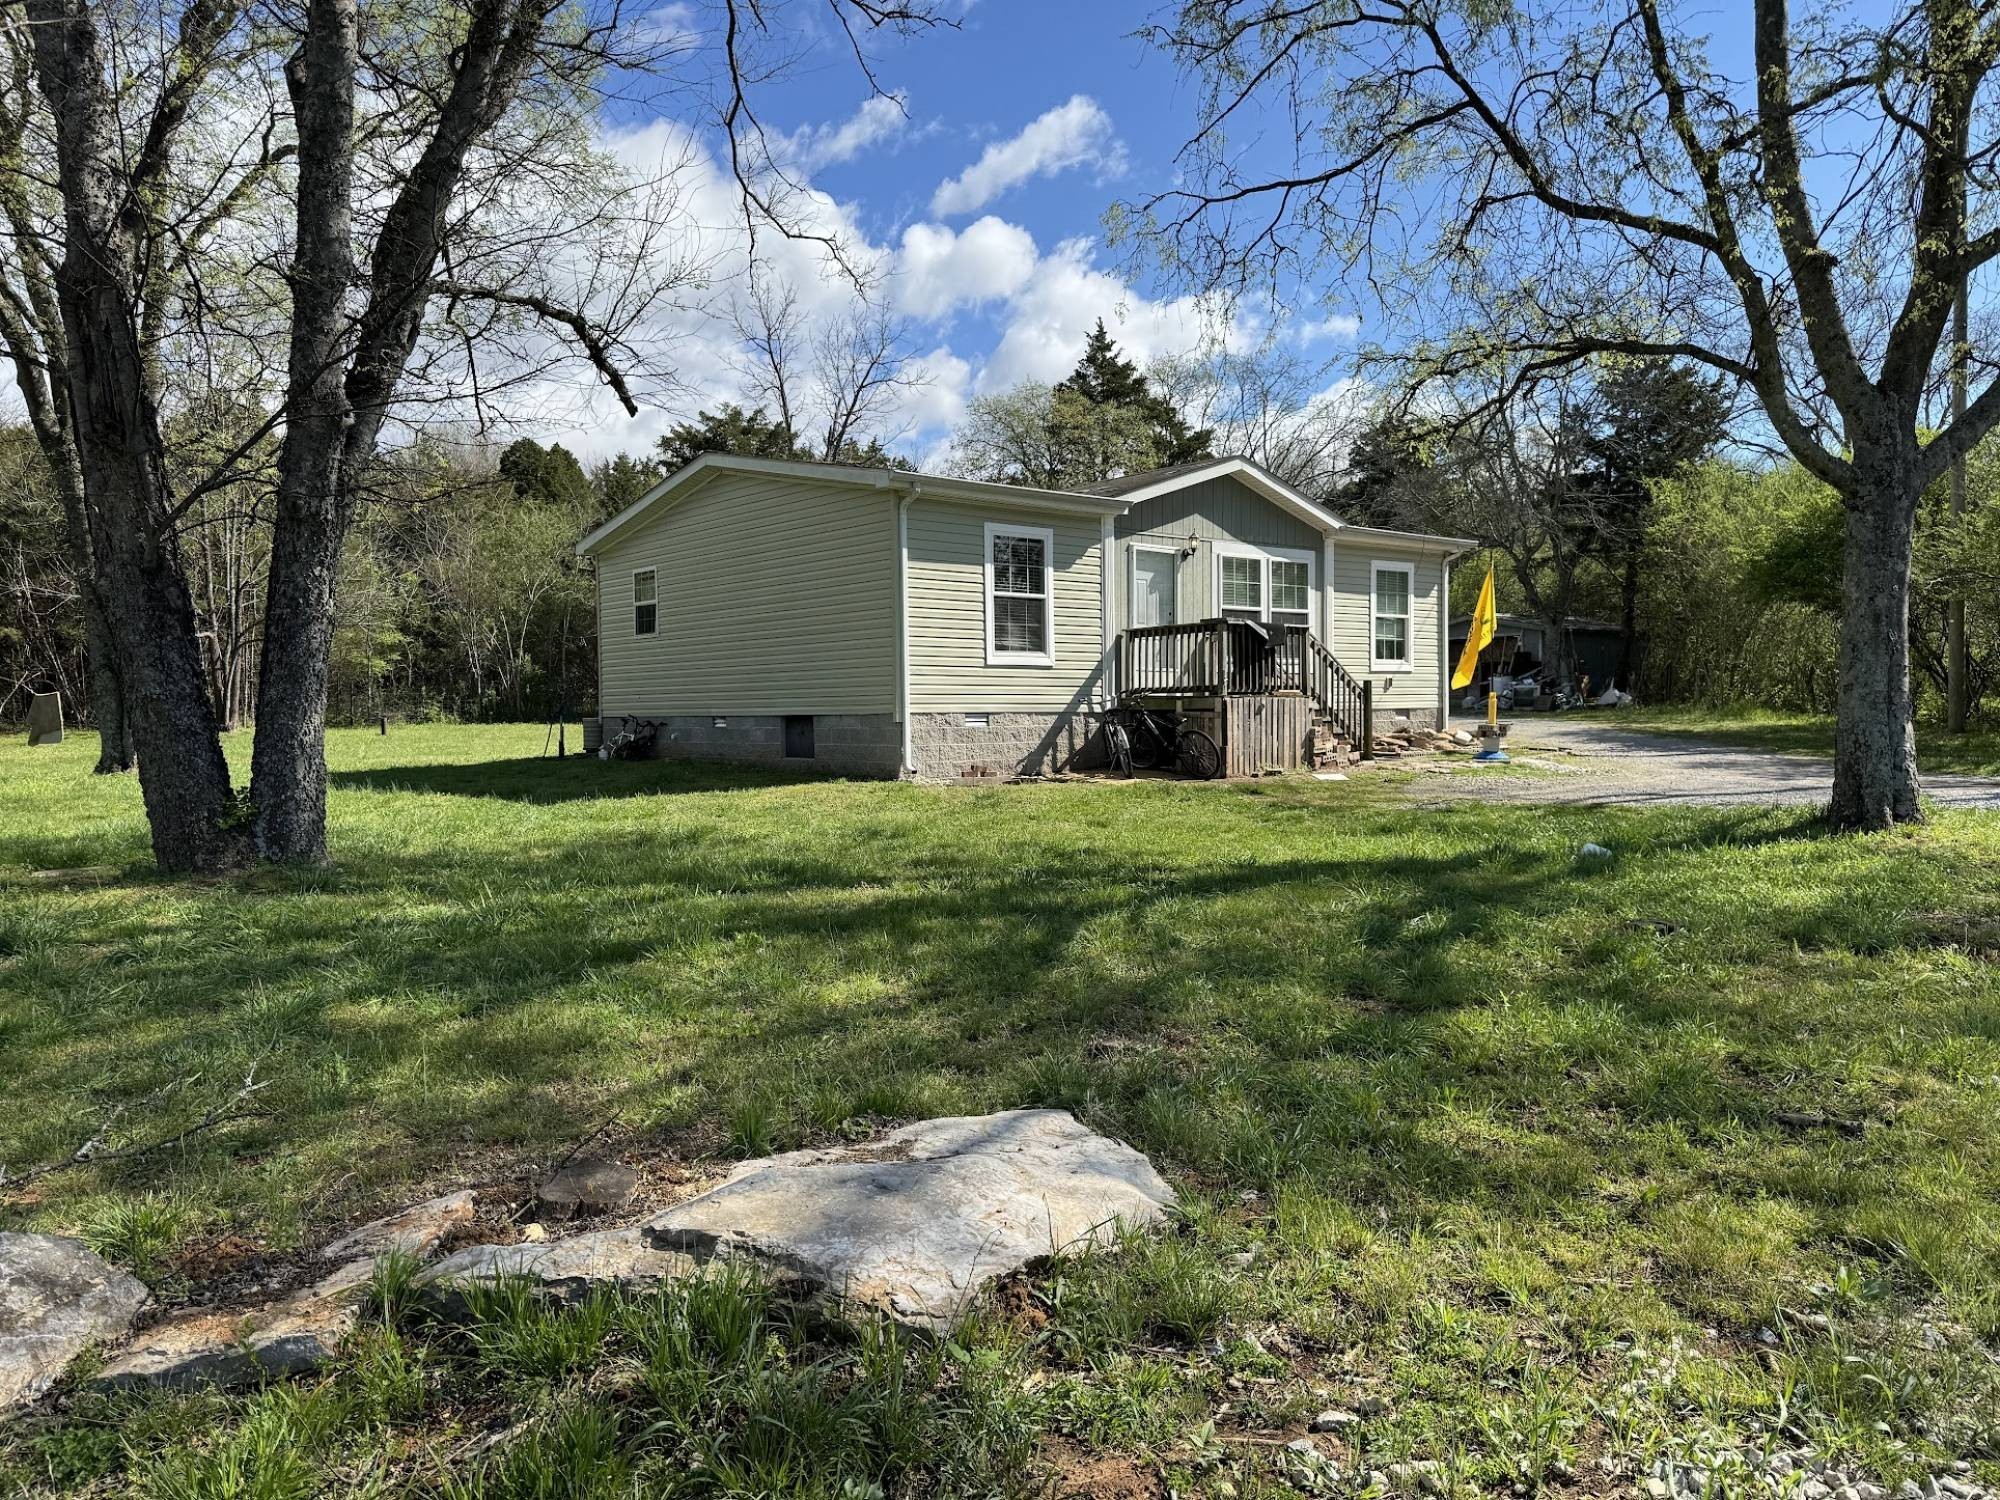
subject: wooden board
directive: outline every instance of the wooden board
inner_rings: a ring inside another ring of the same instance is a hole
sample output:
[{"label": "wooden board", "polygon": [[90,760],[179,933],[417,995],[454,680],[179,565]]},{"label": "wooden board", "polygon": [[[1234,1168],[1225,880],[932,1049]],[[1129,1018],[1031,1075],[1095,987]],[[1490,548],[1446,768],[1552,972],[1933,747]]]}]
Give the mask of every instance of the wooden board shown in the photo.
[{"label": "wooden board", "polygon": [[1227,777],[1253,776],[1272,769],[1295,771],[1306,765],[1312,728],[1312,704],[1300,696],[1245,696],[1224,699],[1224,764]]}]

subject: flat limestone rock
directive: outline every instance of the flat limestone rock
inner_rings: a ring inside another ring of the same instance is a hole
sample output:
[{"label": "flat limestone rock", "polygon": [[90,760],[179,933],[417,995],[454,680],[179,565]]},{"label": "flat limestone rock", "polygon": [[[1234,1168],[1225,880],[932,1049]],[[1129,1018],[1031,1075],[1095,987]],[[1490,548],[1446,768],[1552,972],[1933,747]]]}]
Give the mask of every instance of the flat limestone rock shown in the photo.
[{"label": "flat limestone rock", "polygon": [[1114,1241],[1119,1225],[1138,1228],[1159,1221],[1173,1201],[1173,1192],[1141,1153],[1083,1127],[1065,1110],[1020,1110],[979,1117],[942,1118],[908,1126],[860,1146],[795,1152],[740,1164],[720,1187],[661,1213],[644,1227],[651,1245],[700,1257],[741,1257],[829,1294],[881,1310],[902,1322],[935,1329],[951,1323],[987,1283],[1053,1252]]},{"label": "flat limestone rock", "polygon": [[372,1270],[372,1261],[359,1259],[290,1298],[256,1309],[203,1309],[178,1315],[144,1331],[97,1375],[97,1385],[116,1388],[155,1386],[179,1389],[240,1386],[316,1370],[329,1362],[357,1323]]},{"label": "flat limestone rock", "polygon": [[687,1256],[655,1248],[646,1241],[637,1225],[537,1243],[468,1246],[426,1270],[419,1280],[432,1300],[455,1310],[464,1304],[458,1290],[468,1284],[490,1284],[509,1277],[524,1277],[548,1297],[565,1305],[581,1301],[596,1287],[612,1287],[638,1293],[693,1270],[694,1262]]},{"label": "flat limestone rock", "polygon": [[27,741],[30,747],[63,743],[64,735],[63,715],[60,695],[55,693],[37,693],[30,696],[27,717]]},{"label": "flat limestone rock", "polygon": [[564,1166],[538,1188],[537,1197],[543,1206],[565,1215],[584,1213],[596,1214],[614,1212],[626,1206],[636,1194],[640,1175],[633,1169],[620,1163],[601,1160],[583,1160]]},{"label": "flat limestone rock", "polygon": [[86,1346],[123,1337],[146,1298],[147,1289],[131,1276],[111,1266],[75,1239],[31,1233],[0,1232],[0,1411],[35,1397],[48,1387]]},{"label": "flat limestone rock", "polygon": [[473,1220],[476,1203],[472,1191],[460,1191],[429,1200],[364,1225],[326,1245],[319,1253],[322,1260],[345,1262],[361,1257],[375,1257],[398,1251],[424,1258],[432,1254],[450,1231]]}]

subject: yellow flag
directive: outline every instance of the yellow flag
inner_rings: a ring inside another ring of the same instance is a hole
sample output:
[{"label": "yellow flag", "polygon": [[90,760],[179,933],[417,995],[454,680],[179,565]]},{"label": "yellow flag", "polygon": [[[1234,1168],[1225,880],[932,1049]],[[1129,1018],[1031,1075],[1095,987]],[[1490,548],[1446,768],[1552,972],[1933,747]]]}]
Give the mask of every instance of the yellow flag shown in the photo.
[{"label": "yellow flag", "polygon": [[1497,621],[1494,572],[1490,565],[1471,620],[1465,646],[1451,680],[1452,688],[1463,688],[1472,682],[1481,651],[1495,637]]}]

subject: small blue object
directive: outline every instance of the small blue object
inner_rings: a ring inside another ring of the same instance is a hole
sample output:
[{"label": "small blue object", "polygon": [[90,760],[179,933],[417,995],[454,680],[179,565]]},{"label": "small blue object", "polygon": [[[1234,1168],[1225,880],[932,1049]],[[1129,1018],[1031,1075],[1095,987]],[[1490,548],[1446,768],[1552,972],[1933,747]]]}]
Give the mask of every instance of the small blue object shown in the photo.
[{"label": "small blue object", "polygon": [[1496,764],[1503,764],[1510,763],[1510,757],[1498,747],[1477,752],[1473,758],[1475,763]]}]

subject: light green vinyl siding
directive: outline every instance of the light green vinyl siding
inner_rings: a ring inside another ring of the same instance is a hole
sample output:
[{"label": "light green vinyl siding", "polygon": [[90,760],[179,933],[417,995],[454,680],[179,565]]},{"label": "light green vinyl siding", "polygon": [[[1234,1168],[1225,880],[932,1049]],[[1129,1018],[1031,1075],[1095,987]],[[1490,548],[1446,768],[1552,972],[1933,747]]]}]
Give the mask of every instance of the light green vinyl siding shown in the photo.
[{"label": "light green vinyl siding", "polygon": [[[1435,710],[1438,703],[1441,617],[1439,599],[1444,567],[1439,555],[1395,548],[1379,542],[1354,540],[1335,533],[1334,654],[1353,675],[1374,681],[1377,707]],[[1411,612],[1411,666],[1409,671],[1388,672],[1372,669],[1372,565],[1378,561],[1413,565]]]},{"label": "light green vinyl siding", "polygon": [[[918,500],[908,510],[909,580],[910,705],[912,712],[1003,712],[1057,710],[1083,704],[1097,688],[1102,661],[1101,580],[1101,521],[1096,518]],[[1053,532],[1052,666],[986,665],[985,527],[992,522]]]},{"label": "light green vinyl siding", "polygon": [[[1322,531],[1279,507],[1231,475],[1194,483],[1137,505],[1116,521],[1117,553],[1114,581],[1117,626],[1122,629],[1130,623],[1131,550],[1134,543],[1185,550],[1193,539],[1194,555],[1177,559],[1178,621],[1184,623],[1210,618],[1219,612],[1215,600],[1215,542],[1234,542],[1265,549],[1311,552],[1315,593],[1320,589]],[[1315,600],[1312,624],[1319,630],[1321,612]]]},{"label": "light green vinyl siding", "polygon": [[[609,715],[893,713],[896,695],[897,555],[896,505],[890,493],[777,476],[722,474],[613,539],[595,557],[599,594],[601,712]],[[658,634],[637,638],[633,628],[633,575],[648,566],[657,570]]]}]

